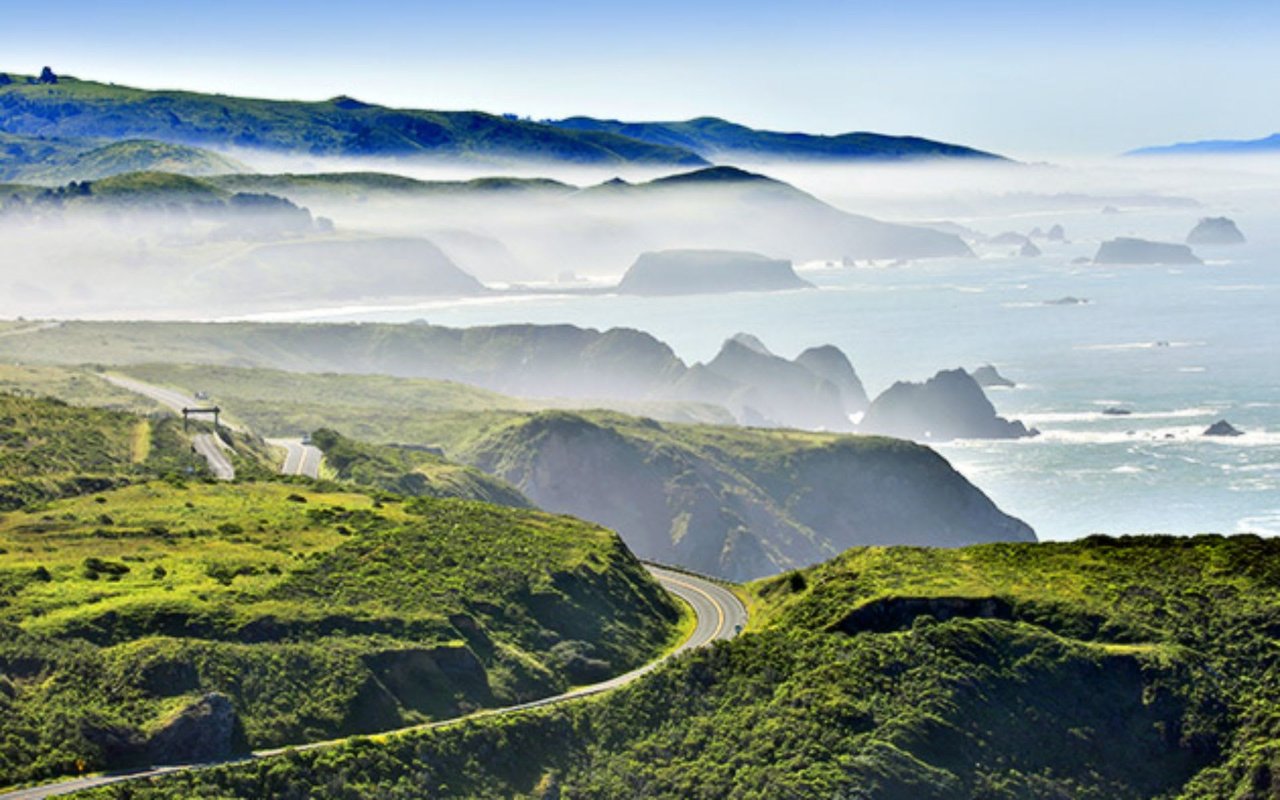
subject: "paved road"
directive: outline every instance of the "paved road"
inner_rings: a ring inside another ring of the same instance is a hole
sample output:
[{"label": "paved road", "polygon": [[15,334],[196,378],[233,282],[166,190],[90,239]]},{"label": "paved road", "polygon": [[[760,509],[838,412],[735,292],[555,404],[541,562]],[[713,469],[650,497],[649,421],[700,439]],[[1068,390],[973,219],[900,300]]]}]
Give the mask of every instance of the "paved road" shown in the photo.
[{"label": "paved road", "polygon": [[[178,391],[150,384],[122,376],[106,374],[102,376],[104,380],[118,387],[147,397],[179,413],[185,408],[201,407],[206,404]],[[215,434],[203,433],[193,437],[192,442],[195,452],[205,459],[213,475],[220,480],[235,480],[235,469],[227,455],[227,448]]]},{"label": "paved road", "polygon": [[[463,719],[513,713],[569,701],[624,686],[656,668],[667,659],[677,654],[736,636],[747,624],[747,611],[735,595],[720,584],[683,573],[651,565],[647,568],[666,589],[689,603],[696,616],[695,630],[683,644],[658,660],[610,680],[540,700],[504,708],[482,711]],[[37,800],[117,783],[155,777],[180,771],[213,767],[219,764],[193,764],[158,767],[90,776],[0,794],[0,800]],[[258,751],[231,764],[276,756],[291,750],[312,750],[338,746],[347,739],[304,744],[296,747]],[[400,735],[455,724],[459,720],[446,720],[401,729],[385,735]]]},{"label": "paved road", "polygon": [[283,475],[295,475],[318,478],[323,455],[322,451],[310,444],[306,444],[300,439],[267,439],[267,443],[286,450],[286,456],[281,471]]},{"label": "paved road", "polygon": [[236,476],[235,469],[227,454],[228,448],[217,435],[210,433],[202,433],[193,437],[192,442],[194,451],[206,460],[210,470],[216,479],[227,481],[234,480]]}]

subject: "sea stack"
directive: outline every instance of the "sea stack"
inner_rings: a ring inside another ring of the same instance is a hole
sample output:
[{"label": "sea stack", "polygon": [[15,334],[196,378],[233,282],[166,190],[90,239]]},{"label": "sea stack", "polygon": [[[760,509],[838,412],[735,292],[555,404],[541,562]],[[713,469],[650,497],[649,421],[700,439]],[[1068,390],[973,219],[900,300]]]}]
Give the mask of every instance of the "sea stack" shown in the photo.
[{"label": "sea stack", "polygon": [[1121,264],[1136,265],[1159,264],[1199,264],[1203,263],[1187,245],[1157,242],[1128,237],[1121,237],[1109,241],[1103,242],[1094,258],[1095,264]]},{"label": "sea stack", "polygon": [[673,295],[719,293],[742,291],[775,291],[814,287],[797,276],[790,261],[768,258],[757,253],[713,250],[668,250],[643,253],[626,273],[617,289],[619,294],[646,295]]},{"label": "sea stack", "polygon": [[1199,245],[1228,245],[1243,244],[1246,240],[1234,221],[1226,217],[1210,217],[1201,219],[1189,233],[1186,240],[1188,244]]}]

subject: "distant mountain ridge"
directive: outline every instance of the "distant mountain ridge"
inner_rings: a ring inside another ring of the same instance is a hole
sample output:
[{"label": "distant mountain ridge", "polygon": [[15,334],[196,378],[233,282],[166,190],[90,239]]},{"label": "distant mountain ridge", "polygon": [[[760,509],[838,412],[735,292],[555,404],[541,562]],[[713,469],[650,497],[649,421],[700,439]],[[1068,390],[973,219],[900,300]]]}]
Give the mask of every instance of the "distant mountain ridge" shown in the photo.
[{"label": "distant mountain ridge", "polygon": [[585,164],[636,164],[666,166],[698,166],[707,162],[691,152],[603,132],[579,132],[483,112],[394,109],[341,97],[315,102],[255,99],[182,91],[154,91],[57,76],[51,81],[13,74],[0,82],[0,132],[25,136],[106,140],[147,139],[199,147],[261,149],[320,156],[442,156],[466,160],[539,160]]},{"label": "distant mountain ridge", "polygon": [[1178,155],[1241,155],[1257,153],[1273,153],[1280,152],[1280,132],[1266,137],[1252,140],[1205,140],[1177,143],[1169,145],[1144,147],[1124,153],[1127,156]]},{"label": "distant mountain ridge", "polygon": [[897,161],[930,158],[949,158],[1005,160],[1002,156],[968,147],[912,136],[895,136],[866,132],[825,135],[755,129],[716,117],[701,117],[684,121],[660,122],[628,122],[577,116],[548,123],[559,128],[578,131],[608,132],[652,143],[689,150],[710,161],[725,158],[802,159],[809,160],[870,160]]},{"label": "distant mountain ridge", "polygon": [[[462,161],[495,162],[526,160],[595,165],[703,166],[714,158],[861,160],[900,160],[920,158],[1001,158],[980,150],[916,137],[853,133],[830,136],[758,130],[710,116],[682,122],[629,123],[585,117],[540,121],[476,111],[447,111],[390,108],[341,95],[324,101],[270,100],[175,90],[149,90],[60,76],[47,69],[40,77],[0,72],[0,147],[6,134],[86,149],[124,140],[142,139],[176,145],[218,149],[261,149],[311,156],[443,157]],[[0,153],[0,176],[6,160],[19,154],[6,146]]]}]

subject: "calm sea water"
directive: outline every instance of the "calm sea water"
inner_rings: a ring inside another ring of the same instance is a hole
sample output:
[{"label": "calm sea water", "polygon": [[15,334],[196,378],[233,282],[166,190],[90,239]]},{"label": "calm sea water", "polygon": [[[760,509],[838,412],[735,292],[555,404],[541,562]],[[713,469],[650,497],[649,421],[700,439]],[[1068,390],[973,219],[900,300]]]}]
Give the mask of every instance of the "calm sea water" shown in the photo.
[{"label": "calm sea water", "polygon": [[[1127,233],[1180,241],[1199,216],[1222,208],[1140,214],[1061,213],[984,226],[988,233],[1063,222],[1073,242],[1047,246],[1038,260],[999,255],[879,269],[817,269],[806,273],[819,291],[678,298],[551,297],[297,315],[301,318],[403,321],[418,319],[454,326],[515,322],[568,323],[594,327],[628,326],[647,330],[668,343],[687,361],[712,358],[724,338],[741,330],[757,334],[777,353],[790,357],[811,344],[834,343],[848,353],[872,396],[899,379],[920,380],[943,368],[993,363],[1019,387],[988,393],[1001,413],[1039,427],[1041,438],[1012,442],[963,442],[938,446],[941,453],[1007,511],[1028,521],[1043,539],[1067,539],[1095,532],[1280,532],[1280,229],[1274,216],[1227,208],[1251,240],[1241,248],[1201,249],[1204,266],[1102,267],[1070,264],[1073,258],[1094,253],[1099,239]],[[1200,432],[1221,417],[1247,432],[1237,439],[1205,439]],[[1111,417],[1100,412],[1109,405],[1131,409],[1131,417]],[[1066,295],[1090,300],[1084,305],[1047,305]]]}]

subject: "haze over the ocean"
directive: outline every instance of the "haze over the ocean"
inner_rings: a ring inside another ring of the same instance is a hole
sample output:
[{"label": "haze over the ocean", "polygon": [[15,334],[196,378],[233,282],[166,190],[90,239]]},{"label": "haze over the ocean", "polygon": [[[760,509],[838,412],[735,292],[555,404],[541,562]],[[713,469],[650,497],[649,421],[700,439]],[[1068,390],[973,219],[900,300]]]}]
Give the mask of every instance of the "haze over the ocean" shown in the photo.
[{"label": "haze over the ocean", "polygon": [[858,2],[807,0],[791,3],[656,0],[623,6],[575,0],[539,4],[497,0],[463,3],[368,0],[362,3],[228,0],[217,4],[183,4],[181,15],[138,0],[107,4],[70,0],[52,9],[46,4],[8,4],[0,31],[1,69],[35,71],[45,64],[81,77],[149,87],[184,88],[258,96],[321,99],[345,92],[371,102],[427,108],[469,108],[546,118],[583,114],[631,119],[673,119],[714,114],[759,127],[829,133],[867,130],[932,137],[1029,159],[1114,153],[1173,140],[1260,137],[1278,128],[1271,99],[1280,94],[1280,5],[1270,0],[1233,0],[1210,4],[1188,0],[1054,3],[1037,0]]}]

